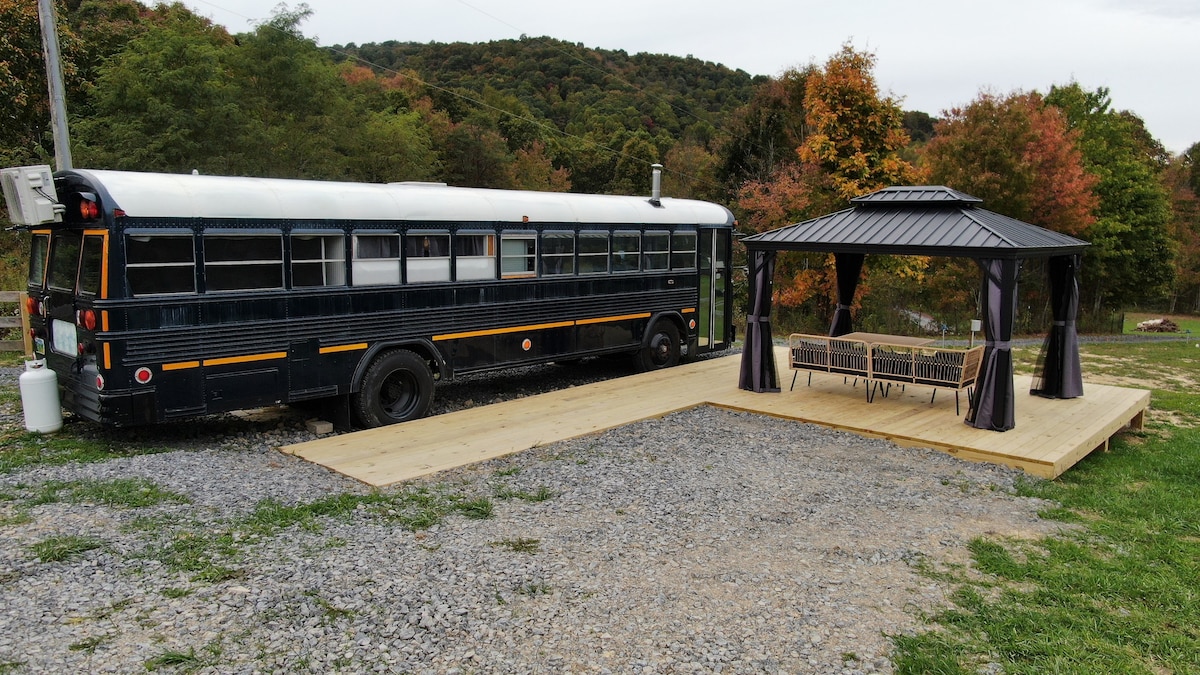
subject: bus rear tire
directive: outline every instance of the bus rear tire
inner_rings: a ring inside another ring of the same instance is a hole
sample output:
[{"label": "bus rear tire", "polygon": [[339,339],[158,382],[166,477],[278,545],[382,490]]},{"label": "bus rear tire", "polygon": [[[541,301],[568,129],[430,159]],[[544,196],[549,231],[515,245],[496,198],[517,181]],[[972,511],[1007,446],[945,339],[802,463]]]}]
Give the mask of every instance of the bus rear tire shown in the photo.
[{"label": "bus rear tire", "polygon": [[360,391],[352,395],[351,406],[358,423],[365,427],[372,428],[398,423],[420,418],[427,414],[433,401],[434,381],[429,366],[419,355],[407,350],[395,350],[379,355],[371,364],[364,375]]},{"label": "bus rear tire", "polygon": [[647,372],[672,367],[679,363],[680,355],[680,338],[678,328],[670,320],[663,320],[656,323],[652,328],[649,340],[636,354],[636,365],[640,371]]}]

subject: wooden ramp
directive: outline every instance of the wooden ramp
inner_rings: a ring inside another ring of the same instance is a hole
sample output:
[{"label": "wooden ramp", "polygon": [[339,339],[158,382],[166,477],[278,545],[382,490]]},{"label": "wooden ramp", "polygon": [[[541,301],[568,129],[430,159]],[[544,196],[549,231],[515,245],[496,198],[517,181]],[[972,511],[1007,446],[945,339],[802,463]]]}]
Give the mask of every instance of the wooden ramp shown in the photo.
[{"label": "wooden ramp", "polygon": [[1009,465],[1041,477],[1055,478],[1092,451],[1106,446],[1110,438],[1125,426],[1140,428],[1150,399],[1150,391],[1085,383],[1083,398],[1052,400],[1028,395],[1030,377],[1016,377],[1016,429],[1001,433],[970,428],[955,413],[954,391],[939,391],[931,405],[929,388],[909,386],[905,391],[893,385],[888,396],[877,395],[872,403],[867,402],[864,382],[843,381],[841,376],[814,374],[809,387],[807,373],[801,372],[791,391],[792,372],[786,368],[786,348],[777,348],[783,392],[758,394],[737,389],[740,355],[709,359],[659,372],[639,374],[423,419],[397,425],[339,435],[280,448],[285,451],[377,487],[678,411],[705,404],[823,425],[907,445],[938,449],[965,459]]}]

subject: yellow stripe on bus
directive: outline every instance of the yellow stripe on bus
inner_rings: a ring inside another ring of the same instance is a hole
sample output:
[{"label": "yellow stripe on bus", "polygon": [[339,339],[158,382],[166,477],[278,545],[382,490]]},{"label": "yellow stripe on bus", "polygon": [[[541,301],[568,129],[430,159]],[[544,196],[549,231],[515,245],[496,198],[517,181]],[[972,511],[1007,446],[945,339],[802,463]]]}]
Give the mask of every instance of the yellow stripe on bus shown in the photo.
[{"label": "yellow stripe on bus", "polygon": [[325,347],[319,348],[319,354],[325,354],[368,349],[368,343],[357,343],[355,344],[349,344]]},{"label": "yellow stripe on bus", "polygon": [[103,355],[104,367],[106,370],[111,368],[111,363],[110,344],[106,342],[102,343]]},{"label": "yellow stripe on bus", "polygon": [[615,321],[635,319],[649,318],[652,313],[646,312],[644,313],[630,314],[626,315],[603,317],[588,319],[584,319],[576,321],[576,325],[587,325]]},{"label": "yellow stripe on bus", "polygon": [[552,323],[518,326],[504,328],[483,330],[439,335],[432,336],[434,341],[438,341],[503,334],[531,330],[542,330],[547,329],[573,326],[576,322],[570,321]]},{"label": "yellow stripe on bus", "polygon": [[213,366],[242,363],[279,359],[283,359],[287,357],[287,352],[273,352],[268,353],[210,359],[206,359],[202,362],[204,366]]},{"label": "yellow stripe on bus", "polygon": [[185,369],[196,368],[200,366],[200,361],[188,361],[186,362],[182,362],[163,364],[161,370],[166,371],[181,370]]},{"label": "yellow stripe on bus", "polygon": [[681,313],[685,314],[694,313],[697,311],[696,308],[692,307],[693,308],[686,308],[681,310]]}]

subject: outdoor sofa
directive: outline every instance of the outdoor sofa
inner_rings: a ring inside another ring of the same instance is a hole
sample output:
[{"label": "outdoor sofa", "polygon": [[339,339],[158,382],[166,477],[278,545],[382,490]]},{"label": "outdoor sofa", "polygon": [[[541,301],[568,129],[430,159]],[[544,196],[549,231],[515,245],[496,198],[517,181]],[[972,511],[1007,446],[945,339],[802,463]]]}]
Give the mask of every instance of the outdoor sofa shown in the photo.
[{"label": "outdoor sofa", "polygon": [[928,386],[934,389],[929,403],[933,403],[938,388],[955,390],[956,414],[960,414],[959,391],[973,389],[981,366],[984,346],[967,349],[944,348],[925,345],[909,345],[793,333],[789,338],[789,367],[797,372],[793,376],[792,389],[800,369],[809,371],[809,385],[812,372],[826,372],[865,380],[867,401],[872,402],[877,387],[886,396],[891,384]]}]

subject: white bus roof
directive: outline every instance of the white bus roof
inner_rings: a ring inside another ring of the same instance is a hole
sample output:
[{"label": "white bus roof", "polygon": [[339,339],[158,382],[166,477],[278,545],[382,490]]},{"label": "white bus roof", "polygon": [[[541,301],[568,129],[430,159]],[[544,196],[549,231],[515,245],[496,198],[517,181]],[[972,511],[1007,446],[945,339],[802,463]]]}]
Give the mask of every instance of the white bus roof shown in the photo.
[{"label": "white bus roof", "polygon": [[90,170],[72,170],[92,184],[108,192],[113,206],[133,217],[170,217],[177,218],[399,221],[518,222],[528,217],[528,223],[679,224],[723,225],[732,223],[732,215],[725,207],[703,201],[663,198],[656,208],[647,197],[617,196],[451,187],[427,183],[374,184],[324,181]]}]

